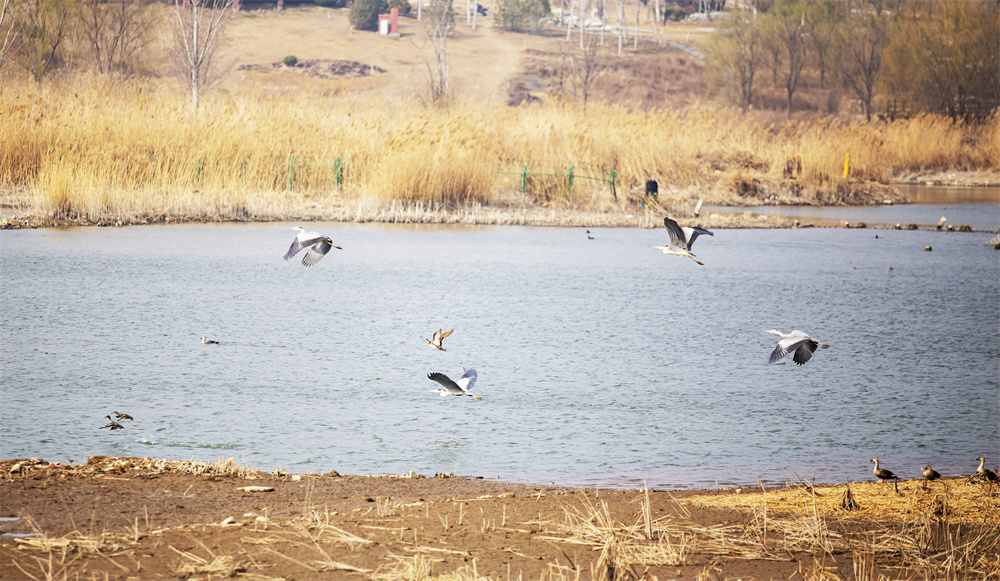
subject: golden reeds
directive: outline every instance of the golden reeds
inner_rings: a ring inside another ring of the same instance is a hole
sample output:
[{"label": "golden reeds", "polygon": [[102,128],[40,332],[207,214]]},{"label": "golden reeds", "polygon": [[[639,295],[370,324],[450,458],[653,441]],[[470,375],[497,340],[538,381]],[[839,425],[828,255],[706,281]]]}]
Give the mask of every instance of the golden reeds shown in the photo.
[{"label": "golden reeds", "polygon": [[[263,220],[321,215],[325,208],[349,206],[361,215],[363,200],[382,208],[391,203],[453,211],[456,207],[520,205],[621,211],[642,201],[642,185],[650,177],[661,182],[661,200],[746,203],[740,183],[803,203],[814,203],[865,180],[885,183],[896,173],[932,169],[997,169],[1000,165],[1000,113],[978,128],[931,116],[874,124],[838,119],[775,123],[726,109],[706,108],[648,112],[592,103],[586,109],[566,102],[520,109],[459,103],[446,111],[368,98],[286,94],[278,96],[249,92],[207,96],[197,114],[191,114],[184,94],[148,80],[109,85],[82,77],[61,84],[8,84],[0,97],[0,201],[35,216],[106,224],[174,220]],[[842,177],[845,155],[851,155],[850,177]]]}]

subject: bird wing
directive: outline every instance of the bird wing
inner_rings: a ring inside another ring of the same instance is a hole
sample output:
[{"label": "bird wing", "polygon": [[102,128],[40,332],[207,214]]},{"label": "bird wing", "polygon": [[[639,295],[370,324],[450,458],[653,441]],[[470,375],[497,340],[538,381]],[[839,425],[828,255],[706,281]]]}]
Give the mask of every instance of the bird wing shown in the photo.
[{"label": "bird wing", "polygon": [[340,247],[333,245],[331,238],[324,238],[311,247],[307,253],[303,256],[302,263],[303,267],[311,267],[320,261],[332,248],[336,248],[340,249]]},{"label": "bird wing", "polygon": [[438,332],[440,335],[440,340],[442,340],[446,338],[451,334],[453,333],[453,329],[443,333],[442,334],[440,329],[439,328]]},{"label": "bird wing", "polygon": [[477,379],[477,374],[474,368],[467,368],[457,383],[464,393],[470,391],[473,387]]},{"label": "bird wing", "polygon": [[714,233],[706,229],[699,227],[685,227],[681,231],[684,233],[688,249],[690,250],[698,236],[706,234],[714,237]]},{"label": "bird wing", "polygon": [[794,362],[799,365],[803,365],[810,359],[817,348],[819,344],[814,340],[808,339],[796,349],[793,358]]},{"label": "bird wing", "polygon": [[305,248],[310,247],[327,238],[327,237],[321,234],[313,232],[300,232],[291,245],[287,253],[283,257],[286,261]]},{"label": "bird wing", "polygon": [[[811,340],[808,336],[804,337],[795,336],[793,330],[793,334],[780,340],[768,359],[768,365],[773,364],[790,353],[799,349],[802,345]],[[801,363],[796,359],[796,363],[803,364],[805,361]],[[799,354],[796,354],[795,358],[798,358]],[[812,356],[810,351],[809,356]]]},{"label": "bird wing", "polygon": [[456,383],[444,374],[436,372],[428,373],[428,378],[440,384],[450,393],[463,394],[464,390]]},{"label": "bird wing", "polygon": [[687,244],[685,238],[685,234],[676,221],[672,220],[668,217],[664,217],[664,224],[668,232],[670,240],[670,247],[674,247],[687,250]]}]

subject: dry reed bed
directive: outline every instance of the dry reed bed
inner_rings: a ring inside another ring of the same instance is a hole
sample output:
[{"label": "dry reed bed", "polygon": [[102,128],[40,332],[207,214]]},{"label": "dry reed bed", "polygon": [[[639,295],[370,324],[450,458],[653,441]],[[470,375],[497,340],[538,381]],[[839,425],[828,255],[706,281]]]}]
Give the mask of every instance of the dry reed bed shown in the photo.
[{"label": "dry reed bed", "polygon": [[[370,204],[440,204],[449,211],[472,204],[505,207],[515,203],[559,209],[584,209],[633,204],[647,178],[660,180],[662,198],[685,200],[705,197],[707,202],[753,202],[763,191],[789,196],[806,203],[851,201],[850,192],[865,180],[885,183],[896,173],[936,169],[1000,169],[1000,113],[980,128],[958,125],[931,115],[890,123],[866,123],[833,119],[805,122],[774,123],[728,110],[706,107],[647,113],[613,105],[589,104],[586,110],[570,104],[515,108],[460,104],[444,111],[364,96],[328,98],[310,94],[275,96],[250,92],[209,96],[194,115],[184,95],[165,86],[136,81],[112,86],[83,77],[57,85],[9,84],[0,97],[0,201],[36,216],[104,223],[170,219],[236,220],[281,218],[362,200]],[[573,167],[572,191],[559,175],[531,177],[527,194],[520,193],[523,165],[533,172],[565,175]],[[733,190],[750,182],[754,195],[739,199]],[[845,154],[851,155],[851,181],[842,177]],[[614,170],[619,196],[614,198],[608,181]]]}]

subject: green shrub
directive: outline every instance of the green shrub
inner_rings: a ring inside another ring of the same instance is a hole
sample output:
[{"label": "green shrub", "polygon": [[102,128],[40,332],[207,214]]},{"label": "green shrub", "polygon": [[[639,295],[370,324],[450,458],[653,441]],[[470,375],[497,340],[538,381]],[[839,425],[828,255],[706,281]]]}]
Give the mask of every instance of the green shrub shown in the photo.
[{"label": "green shrub", "polygon": [[347,4],[347,0],[314,0],[315,4],[318,6],[330,8],[344,8]]},{"label": "green shrub", "polygon": [[354,0],[349,16],[349,20],[353,28],[357,30],[369,30],[374,31],[378,29],[378,15],[388,12],[388,5],[387,0]]},{"label": "green shrub", "polygon": [[294,67],[297,63],[297,57],[291,55],[287,56],[283,59],[283,64],[288,67]]},{"label": "green shrub", "polygon": [[389,9],[397,8],[400,16],[405,16],[409,15],[412,9],[411,4],[406,0],[391,0],[388,5]]},{"label": "green shrub", "polygon": [[540,19],[549,16],[551,11],[549,0],[498,0],[493,13],[495,26],[512,31],[528,31],[537,32],[539,27],[538,23]]}]

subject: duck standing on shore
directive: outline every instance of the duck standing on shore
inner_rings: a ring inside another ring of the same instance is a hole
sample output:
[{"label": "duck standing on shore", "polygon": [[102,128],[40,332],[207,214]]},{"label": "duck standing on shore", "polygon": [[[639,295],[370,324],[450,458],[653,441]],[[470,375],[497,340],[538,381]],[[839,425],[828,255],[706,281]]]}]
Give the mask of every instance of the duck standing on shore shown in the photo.
[{"label": "duck standing on shore", "polygon": [[874,475],[884,483],[889,479],[898,480],[896,476],[892,471],[879,467],[879,459],[876,457],[869,460],[869,464],[870,463],[874,462],[875,465],[873,471]]},{"label": "duck standing on shore", "polygon": [[932,469],[930,465],[928,465],[922,469],[922,475],[925,480],[924,485],[925,489],[928,482],[942,478],[941,477],[940,474],[936,471]]},{"label": "duck standing on shore", "polygon": [[985,459],[982,455],[975,459],[980,463],[974,475],[980,479],[984,479],[990,482],[996,482],[1000,481],[1000,477],[998,477],[997,473],[984,467]]}]

